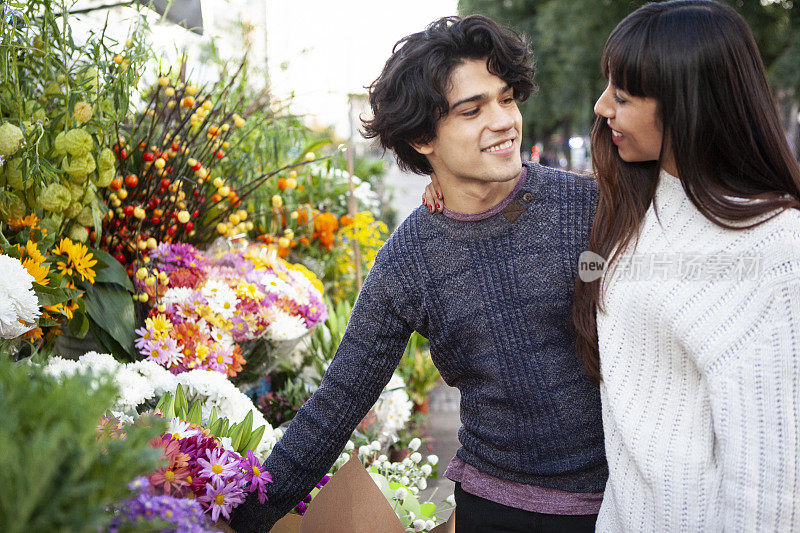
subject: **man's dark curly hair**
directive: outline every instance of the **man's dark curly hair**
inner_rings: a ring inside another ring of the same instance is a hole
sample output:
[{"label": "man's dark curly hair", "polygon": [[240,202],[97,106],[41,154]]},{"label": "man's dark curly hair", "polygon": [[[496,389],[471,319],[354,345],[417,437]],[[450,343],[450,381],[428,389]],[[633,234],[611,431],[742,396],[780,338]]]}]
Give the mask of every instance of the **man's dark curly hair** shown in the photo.
[{"label": "man's dark curly hair", "polygon": [[427,143],[435,138],[437,122],[448,113],[449,107],[446,95],[453,69],[467,60],[486,58],[488,71],[509,84],[517,101],[525,101],[535,89],[531,52],[523,37],[511,29],[503,27],[481,14],[465,17],[444,17],[433,22],[423,31],[409,35],[397,42],[379,77],[369,87],[369,100],[373,114],[372,120],[362,120],[364,127],[362,133],[366,138],[377,138],[382,148],[394,151],[400,168],[419,174],[430,174],[433,170],[425,156],[417,152],[409,143]]}]

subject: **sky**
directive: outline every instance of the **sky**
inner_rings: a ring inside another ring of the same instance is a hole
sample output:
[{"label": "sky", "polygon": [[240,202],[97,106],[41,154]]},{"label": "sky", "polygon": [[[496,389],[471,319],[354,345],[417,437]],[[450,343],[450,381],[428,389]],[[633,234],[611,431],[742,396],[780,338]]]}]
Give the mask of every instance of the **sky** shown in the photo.
[{"label": "sky", "polygon": [[267,52],[272,90],[279,98],[294,93],[293,111],[306,114],[309,124],[333,124],[339,136],[347,136],[349,132],[347,93],[366,93],[364,86],[369,85],[379,74],[395,43],[405,35],[423,30],[427,24],[439,17],[456,14],[457,0],[407,0],[401,1],[369,0],[267,0],[266,10],[267,26]]}]

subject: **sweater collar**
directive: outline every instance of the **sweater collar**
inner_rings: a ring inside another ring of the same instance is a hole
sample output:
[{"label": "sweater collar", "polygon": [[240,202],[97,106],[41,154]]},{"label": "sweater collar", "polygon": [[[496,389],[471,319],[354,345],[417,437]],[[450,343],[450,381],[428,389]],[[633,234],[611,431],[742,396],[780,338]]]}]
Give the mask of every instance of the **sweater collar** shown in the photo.
[{"label": "sweater collar", "polygon": [[509,205],[515,198],[524,185],[526,180],[527,172],[527,167],[523,164],[520,176],[513,190],[500,202],[491,208],[478,213],[464,213],[451,210],[444,205],[442,213],[444,216],[454,220],[466,222],[475,222],[489,218],[499,213]]}]

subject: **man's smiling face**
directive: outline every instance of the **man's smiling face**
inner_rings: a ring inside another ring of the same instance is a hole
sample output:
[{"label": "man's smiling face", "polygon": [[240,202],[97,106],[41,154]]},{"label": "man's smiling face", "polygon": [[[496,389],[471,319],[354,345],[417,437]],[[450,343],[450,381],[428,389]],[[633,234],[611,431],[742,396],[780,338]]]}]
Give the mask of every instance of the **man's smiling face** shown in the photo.
[{"label": "man's smiling face", "polygon": [[429,143],[413,145],[419,152],[426,155],[438,178],[452,183],[481,182],[497,183],[510,181],[519,176],[521,169],[520,145],[522,132],[522,118],[514,98],[513,89],[504,81],[488,71],[485,59],[467,60],[453,70],[447,95],[450,112],[437,123],[436,138]]}]

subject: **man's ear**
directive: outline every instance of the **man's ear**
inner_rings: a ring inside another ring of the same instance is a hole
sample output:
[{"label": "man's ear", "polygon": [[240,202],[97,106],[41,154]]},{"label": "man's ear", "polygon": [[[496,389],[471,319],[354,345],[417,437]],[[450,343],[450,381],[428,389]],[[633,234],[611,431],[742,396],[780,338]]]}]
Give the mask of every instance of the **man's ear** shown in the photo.
[{"label": "man's ear", "polygon": [[410,146],[419,153],[426,156],[431,154],[433,151],[432,140],[431,142],[425,143],[413,142],[409,142]]}]

